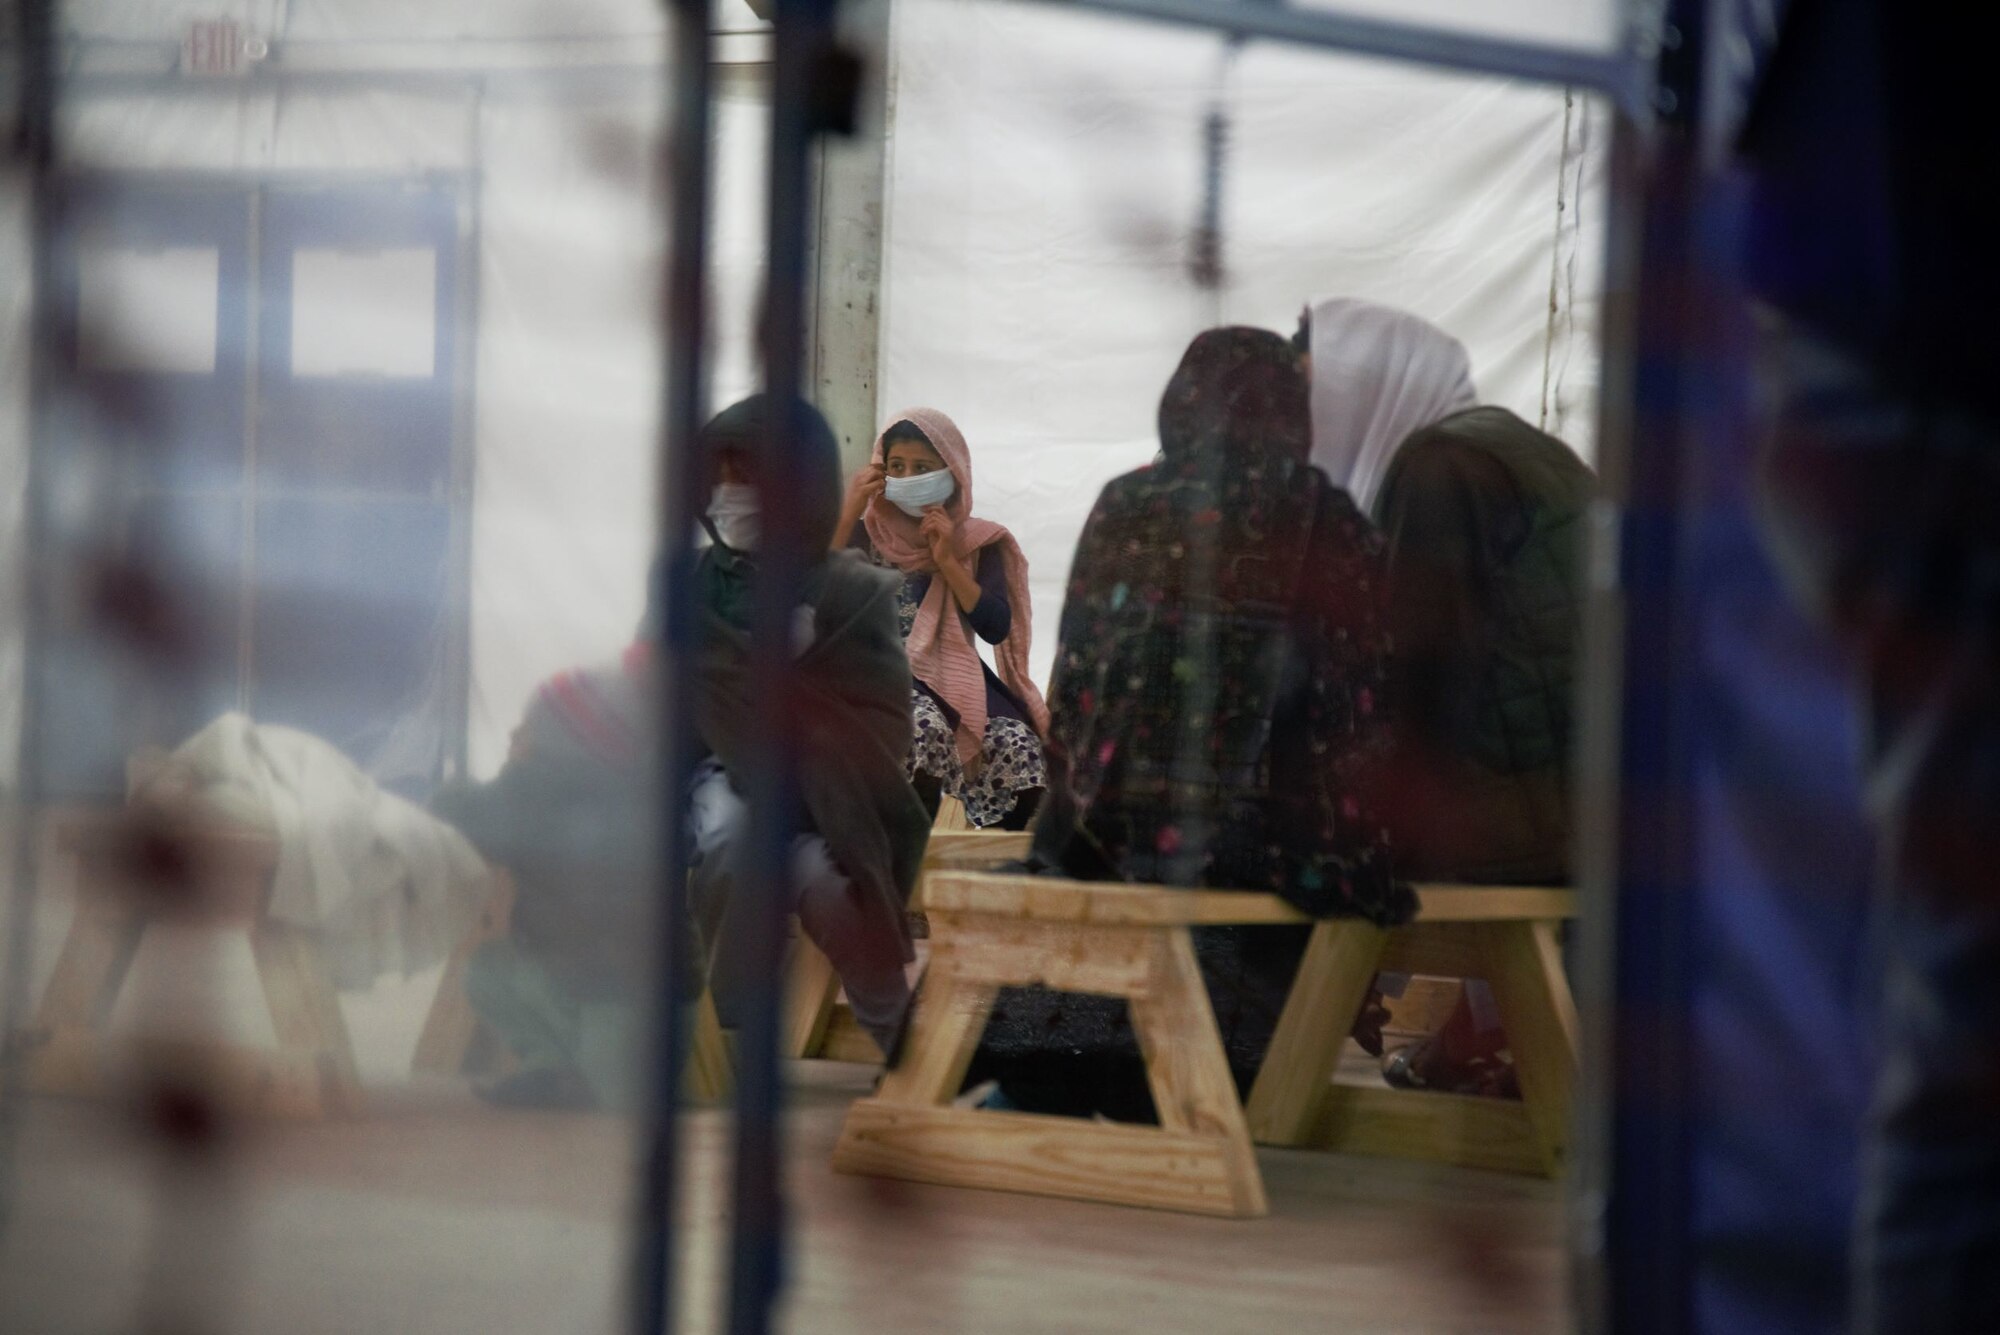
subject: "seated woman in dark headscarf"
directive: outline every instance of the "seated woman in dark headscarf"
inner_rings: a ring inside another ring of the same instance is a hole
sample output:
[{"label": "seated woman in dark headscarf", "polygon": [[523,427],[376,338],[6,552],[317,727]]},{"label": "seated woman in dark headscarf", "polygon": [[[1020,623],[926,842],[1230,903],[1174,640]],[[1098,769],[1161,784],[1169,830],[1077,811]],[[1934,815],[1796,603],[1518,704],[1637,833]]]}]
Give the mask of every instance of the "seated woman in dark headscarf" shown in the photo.
[{"label": "seated woman in dark headscarf", "polygon": [[[1161,460],[1107,485],[1080,538],[1065,602],[1051,696],[1050,791],[1036,829],[1036,861],[1069,876],[1278,893],[1312,916],[1357,916],[1388,925],[1409,919],[1414,895],[1394,877],[1388,834],[1371,809],[1370,768],[1386,742],[1380,712],[1387,643],[1378,619],[1379,543],[1365,518],[1306,461],[1310,438],[1306,380],[1299,355],[1277,334],[1231,327],[1197,337],[1168,386],[1160,408]],[[1033,991],[1004,993],[971,1078],[999,1078],[1003,1102],[1036,1109],[1142,1119],[1150,1107],[1127,1022],[1116,1002]],[[1197,949],[1238,1083],[1247,1087],[1267,1045],[1305,943],[1306,928],[1215,928],[1197,932]]]},{"label": "seated woman in dark headscarf", "polygon": [[[1402,872],[1421,881],[1566,883],[1570,873],[1572,707],[1580,648],[1584,528],[1596,476],[1566,445],[1502,408],[1477,405],[1468,357],[1456,339],[1414,315],[1356,300],[1334,300],[1313,309],[1306,333],[1311,345],[1316,460],[1369,506],[1386,543],[1387,617],[1396,650],[1389,696],[1398,736],[1391,814]],[[1394,1068],[1416,1082],[1458,1085],[1503,1042],[1482,984],[1436,1042]]]},{"label": "seated woman in dark headscarf", "polygon": [[[899,1038],[911,1000],[903,967],[913,957],[904,910],[922,859],[931,823],[903,768],[912,738],[911,679],[897,615],[897,579],[854,553],[829,554],[825,549],[842,501],[837,443],[822,417],[806,404],[792,405],[803,434],[789,455],[803,555],[811,562],[793,624],[793,749],[805,822],[794,841],[792,891],[801,929],[827,956],[844,984],[857,1020],[889,1055]],[[770,706],[753,692],[749,628],[755,599],[762,504],[756,458],[775,405],[762,395],[729,408],[704,427],[698,444],[712,464],[714,491],[705,522],[712,544],[700,559],[695,729],[706,755],[690,787],[697,862],[691,892],[711,958],[710,985],[722,1025],[735,1028],[751,988],[770,985],[746,951],[748,900],[738,892],[748,848],[747,812],[739,795],[751,758],[753,721]]]}]

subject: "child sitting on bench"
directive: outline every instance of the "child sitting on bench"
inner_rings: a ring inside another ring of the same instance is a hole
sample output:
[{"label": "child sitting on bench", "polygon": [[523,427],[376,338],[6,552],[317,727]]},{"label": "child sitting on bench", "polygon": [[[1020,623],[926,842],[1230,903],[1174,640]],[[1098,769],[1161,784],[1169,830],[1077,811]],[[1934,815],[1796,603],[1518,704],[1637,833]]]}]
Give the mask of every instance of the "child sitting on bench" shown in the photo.
[{"label": "child sitting on bench", "polygon": [[[841,506],[838,448],[829,426],[808,404],[790,405],[802,434],[790,451],[803,555],[810,561],[794,626],[791,731],[804,823],[794,838],[791,891],[801,930],[828,957],[846,990],[857,1022],[892,1056],[908,1017],[910,994],[903,967],[914,956],[904,911],[923,857],[931,822],[903,767],[912,739],[911,676],[897,617],[897,579],[854,553],[827,551]],[[694,725],[706,757],[692,784],[697,862],[690,891],[710,954],[710,987],[723,1028],[738,1028],[750,989],[773,984],[754,957],[753,905],[739,892],[750,843],[740,780],[754,762],[754,721],[776,703],[757,698],[752,677],[750,633],[762,515],[757,452],[775,406],[761,395],[727,409],[704,428],[699,443],[716,484],[705,524],[712,542],[697,567],[698,607]]]}]

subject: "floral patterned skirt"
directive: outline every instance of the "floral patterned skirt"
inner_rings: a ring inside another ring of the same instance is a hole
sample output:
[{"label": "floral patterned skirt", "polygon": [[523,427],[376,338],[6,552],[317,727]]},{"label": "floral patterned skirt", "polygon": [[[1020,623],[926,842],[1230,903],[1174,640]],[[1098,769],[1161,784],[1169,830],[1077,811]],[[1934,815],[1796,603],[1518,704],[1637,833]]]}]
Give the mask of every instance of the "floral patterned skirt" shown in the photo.
[{"label": "floral patterned skirt", "polygon": [[915,734],[907,767],[910,775],[926,774],[937,780],[942,793],[960,799],[974,828],[999,825],[1015,807],[1023,793],[1047,787],[1047,772],[1041,741],[1030,726],[1017,718],[990,717],[984,735],[984,760],[976,775],[967,779],[958,754],[954,733],[938,702],[921,690],[912,690]]}]

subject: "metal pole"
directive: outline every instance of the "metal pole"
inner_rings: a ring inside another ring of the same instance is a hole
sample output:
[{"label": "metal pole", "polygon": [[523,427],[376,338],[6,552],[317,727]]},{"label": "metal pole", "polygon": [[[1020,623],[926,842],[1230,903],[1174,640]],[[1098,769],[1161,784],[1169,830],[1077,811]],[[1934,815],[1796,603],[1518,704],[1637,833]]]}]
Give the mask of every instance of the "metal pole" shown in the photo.
[{"label": "metal pole", "polygon": [[748,877],[734,892],[751,896],[751,940],[746,943],[758,985],[748,999],[741,1029],[734,1176],[735,1205],[727,1327],[731,1335],[764,1335],[783,1281],[782,1104],[778,1044],[792,841],[800,828],[796,762],[789,740],[796,736],[791,640],[808,560],[820,556],[827,536],[804,533],[795,457],[803,435],[804,312],[813,135],[823,111],[819,78],[831,43],[834,0],[778,0],[774,16],[771,154],[768,205],[768,285],[763,327],[770,412],[758,466],[763,522],[752,630],[753,697],[763,704],[745,791],[751,811]]},{"label": "metal pole", "polygon": [[1620,215],[1611,235],[1607,372],[1604,389],[1606,495],[1622,508],[1601,520],[1613,547],[1595,595],[1616,614],[1594,628],[1581,790],[1597,797],[1585,803],[1581,874],[1589,901],[1610,908],[1585,923],[1587,979],[1609,999],[1586,1057],[1582,1239],[1581,1327],[1586,1331],[1677,1332],[1693,1329],[1691,1131],[1697,1104],[1693,1087],[1692,946],[1696,883],[1689,802],[1694,791],[1690,682],[1700,677],[1692,606],[1703,499],[1695,492],[1702,420],[1714,380],[1699,354],[1715,344],[1720,328],[1696,245],[1705,6],[1701,0],[1673,0],[1662,35],[1656,125],[1621,122],[1614,156],[1613,205]]},{"label": "metal pole", "polygon": [[27,1018],[31,1002],[30,981],[38,891],[33,822],[38,818],[45,764],[40,685],[45,674],[40,655],[49,622],[49,485],[59,329],[54,304],[55,243],[63,207],[55,177],[57,85],[54,0],[19,0],[14,44],[19,55],[14,157],[28,179],[32,258],[29,328],[28,439],[23,531],[23,683],[16,794],[2,817],[12,817],[11,879],[4,972],[5,1001],[0,1013],[0,1141],[0,1239],[4,1239],[13,1211],[12,1172],[16,1156],[25,1060],[14,1043]]},{"label": "metal pole", "polygon": [[678,1112],[688,1043],[684,1000],[700,990],[684,935],[690,930],[686,883],[688,856],[685,787],[695,748],[692,719],[694,528],[701,506],[702,465],[694,442],[707,414],[704,354],[709,203],[712,71],[709,49],[709,0],[672,0],[673,124],[664,176],[672,195],[673,253],[661,296],[667,339],[661,453],[664,588],[659,590],[660,624],[651,628],[658,642],[662,699],[658,765],[660,886],[657,946],[661,977],[651,1051],[651,1079],[641,1137],[641,1179],[636,1203],[631,1326],[636,1335],[659,1335],[675,1326],[675,1253],[673,1235],[679,1184]]},{"label": "metal pole", "polygon": [[1646,111],[1644,71],[1624,47],[1601,51],[1451,31],[1437,27],[1362,17],[1319,8],[1299,8],[1280,0],[1037,0],[1041,3],[1074,10],[1096,10],[1122,17],[1218,31],[1232,35],[1401,61],[1428,67],[1591,89],[1605,94],[1630,114],[1641,115]]}]

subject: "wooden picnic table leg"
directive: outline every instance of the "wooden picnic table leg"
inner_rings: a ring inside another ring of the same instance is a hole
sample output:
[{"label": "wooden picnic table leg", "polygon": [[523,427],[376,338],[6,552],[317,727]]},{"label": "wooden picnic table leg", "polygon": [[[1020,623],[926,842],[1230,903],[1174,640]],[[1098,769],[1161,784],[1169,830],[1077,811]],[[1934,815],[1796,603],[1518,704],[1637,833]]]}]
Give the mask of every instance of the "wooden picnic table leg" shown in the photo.
[{"label": "wooden picnic table leg", "polygon": [[1281,1146],[1308,1145],[1332,1098],[1331,1082],[1341,1051],[1372,985],[1388,933],[1359,919],[1320,920],[1315,926],[1269,1048],[1252,1089],[1247,1109],[1249,1130],[1256,1143]]},{"label": "wooden picnic table leg", "polygon": [[1559,1176],[1566,1157],[1573,1085],[1578,1063],[1577,1013],[1561,957],[1557,922],[1542,921],[1483,924],[1481,929],[1488,961],[1487,978],[1493,989],[1522,1094],[1548,1175]]},{"label": "wooden picnic table leg", "polygon": [[96,1031],[104,1027],[133,962],[146,925],[146,917],[119,895],[81,893],[54,971],[44,991],[35,1016],[36,1029]]},{"label": "wooden picnic table leg", "polygon": [[947,1105],[957,1094],[983,1034],[999,988],[965,979],[958,968],[950,944],[935,945],[922,991],[913,1001],[915,1008],[901,1064],[885,1074],[875,1096],[884,1102],[932,1107]]},{"label": "wooden picnic table leg", "polygon": [[1263,1216],[1269,1209],[1248,1128],[1187,927],[1159,934],[1153,982],[1145,995],[1132,997],[1129,1005],[1161,1127],[1167,1131],[1215,1137],[1222,1142],[1227,1178],[1236,1213],[1246,1217]]},{"label": "wooden picnic table leg", "polygon": [[448,959],[414,1053],[412,1068],[417,1071],[456,1075],[464,1071],[469,1053],[481,1023],[470,1003],[466,989],[466,977],[472,958],[490,942],[508,935],[515,893],[511,878],[502,872],[492,875],[488,898],[473,926]]},{"label": "wooden picnic table leg", "polygon": [[686,1070],[683,1076],[683,1088],[689,1101],[704,1103],[720,1103],[729,1099],[734,1093],[734,1059],[726,1037],[721,1027],[711,994],[705,988],[696,1000],[687,1018],[690,1037]]},{"label": "wooden picnic table leg", "polygon": [[411,1068],[416,1071],[455,1075],[463,1071],[480,1022],[467,997],[466,976],[472,956],[484,945],[484,941],[468,940],[460,945],[449,958],[440,978],[437,992],[416,1046]]},{"label": "wooden picnic table leg", "polygon": [[[832,1160],[836,1171],[963,1187],[1015,1191],[1237,1218],[1261,1216],[1268,1207],[1241,1113],[1231,1117],[1236,1095],[1185,928],[1176,947],[1169,940],[1176,928],[1132,928],[1137,969],[1091,960],[1092,969],[1055,968],[1050,986],[1092,984],[1083,990],[1127,997],[1149,1054],[1159,1057],[1160,1070],[1149,1072],[1166,1126],[1136,1126],[1041,1114],[951,1107],[979,1040],[999,985],[1028,982],[1011,938],[1039,935],[1000,931],[984,942],[960,943],[949,926],[942,933],[903,1064],[886,1075],[876,1094],[852,1106]],[[1060,966],[1080,933],[1058,925],[1046,933],[1049,960]]]},{"label": "wooden picnic table leg", "polygon": [[250,941],[273,1026],[281,1046],[315,1054],[322,1076],[322,1094],[330,1110],[357,1111],[360,1103],[361,1087],[351,1042],[336,991],[318,945],[310,933],[293,925],[264,917],[251,926]]}]

